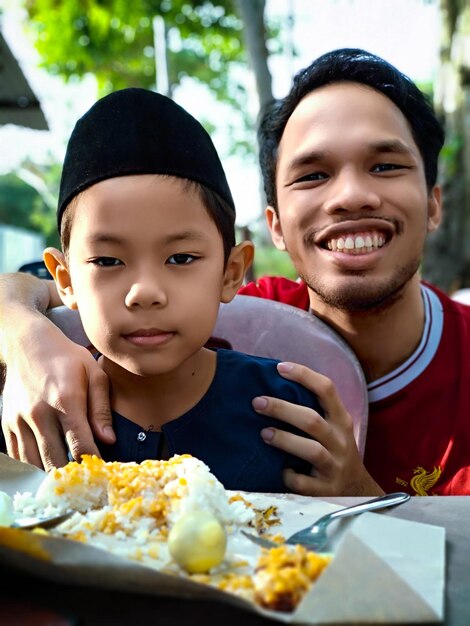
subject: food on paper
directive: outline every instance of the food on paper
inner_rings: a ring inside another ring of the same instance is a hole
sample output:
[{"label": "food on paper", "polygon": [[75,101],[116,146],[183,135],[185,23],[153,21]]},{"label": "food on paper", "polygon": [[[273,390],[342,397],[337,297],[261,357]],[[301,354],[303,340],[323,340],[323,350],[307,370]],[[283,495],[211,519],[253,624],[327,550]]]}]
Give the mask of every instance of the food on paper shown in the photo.
[{"label": "food on paper", "polygon": [[258,562],[254,578],[255,600],[262,606],[271,610],[284,611],[293,611],[313,583],[320,575],[330,561],[331,557],[309,551],[299,544],[292,548],[284,544],[263,553]]},{"label": "food on paper", "polygon": [[11,526],[14,520],[13,500],[6,492],[0,491],[0,526]]},{"label": "food on paper", "polygon": [[258,509],[243,494],[229,494],[204,463],[191,455],[176,455],[168,460],[148,460],[141,463],[104,462],[96,456],[84,455],[81,463],[72,462],[47,474],[35,495],[28,493],[17,493],[14,498],[14,506],[17,516],[48,516],[71,510],[77,513],[48,533],[90,544],[164,572],[214,586],[276,611],[292,611],[329,562],[329,558],[311,553],[300,547],[293,549],[286,546],[260,551],[250,543],[248,552],[241,556],[238,549],[243,536],[238,532],[242,527],[268,534],[279,521],[276,506]]},{"label": "food on paper", "polygon": [[222,523],[213,515],[205,511],[195,511],[179,518],[172,527],[169,533],[168,540],[169,551],[176,563],[189,573],[204,573],[221,564],[225,556],[227,541],[226,531]]},{"label": "food on paper", "polygon": [[61,468],[54,469],[45,478],[34,497],[31,493],[15,494],[14,502],[15,510],[25,516],[47,516],[73,510],[78,512],[56,529],[70,538],[87,542],[98,537],[104,541],[109,538],[111,548],[115,547],[118,552],[132,545],[131,552],[137,547],[142,556],[154,556],[149,547],[156,543],[167,546],[169,529],[183,516],[202,510],[210,513],[227,528],[248,524],[256,515],[243,499],[230,501],[224,488],[203,462],[189,455],[176,455],[167,461],[149,460],[140,463],[105,462],[96,456],[84,455],[81,463],[71,462]]}]

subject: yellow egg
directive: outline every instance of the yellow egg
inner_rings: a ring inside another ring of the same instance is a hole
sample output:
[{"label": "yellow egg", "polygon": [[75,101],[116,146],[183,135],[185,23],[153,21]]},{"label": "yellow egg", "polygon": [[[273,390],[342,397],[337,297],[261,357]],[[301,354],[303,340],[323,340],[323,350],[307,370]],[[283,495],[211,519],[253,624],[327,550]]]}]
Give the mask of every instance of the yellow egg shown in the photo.
[{"label": "yellow egg", "polygon": [[225,555],[227,540],[225,528],[218,519],[208,512],[196,511],[180,517],[169,532],[168,543],[170,554],[179,565],[189,573],[205,573],[222,562]]},{"label": "yellow egg", "polygon": [[13,505],[12,499],[6,492],[0,491],[0,526],[11,526],[14,520],[14,516]]}]

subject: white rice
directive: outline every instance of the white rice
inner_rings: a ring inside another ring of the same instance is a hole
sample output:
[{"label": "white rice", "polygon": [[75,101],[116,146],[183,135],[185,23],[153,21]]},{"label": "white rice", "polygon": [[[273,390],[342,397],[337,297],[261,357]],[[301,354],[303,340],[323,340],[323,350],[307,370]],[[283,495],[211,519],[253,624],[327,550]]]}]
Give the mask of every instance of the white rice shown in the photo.
[{"label": "white rice", "polygon": [[81,540],[86,541],[96,533],[112,535],[116,539],[132,536],[139,545],[160,535],[164,538],[177,519],[196,510],[203,510],[211,513],[227,527],[246,526],[254,517],[254,512],[244,500],[231,501],[224,487],[202,461],[189,455],[176,455],[167,461],[146,461],[141,464],[112,462],[106,463],[98,458],[85,455],[81,464],[73,462],[48,474],[35,495],[28,493],[19,493],[14,496],[14,507],[17,516],[46,516],[71,510],[78,512],[58,527],[61,533],[72,537],[79,533]]}]

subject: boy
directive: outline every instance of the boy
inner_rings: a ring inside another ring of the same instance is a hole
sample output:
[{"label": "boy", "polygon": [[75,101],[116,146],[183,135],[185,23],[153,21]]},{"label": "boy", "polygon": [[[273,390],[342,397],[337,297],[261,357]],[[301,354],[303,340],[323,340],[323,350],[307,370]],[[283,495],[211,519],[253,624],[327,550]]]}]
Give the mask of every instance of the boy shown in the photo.
[{"label": "boy", "polygon": [[274,361],[248,356],[229,350],[211,350],[204,347],[211,335],[220,302],[228,302],[235,296],[254,254],[251,242],[235,245],[235,209],[223,169],[209,136],[193,117],[165,96],[141,89],[124,89],[99,100],[78,122],[69,141],[62,174],[58,210],[62,249],[47,248],[43,257],[65,305],[80,311],[83,327],[98,353],[100,363],[109,380],[116,444],[100,446],[105,460],[138,461],[188,452],[204,461],[227,488],[255,491],[283,491],[282,470],[289,465],[309,472],[309,465],[264,444],[258,433],[266,425],[250,405],[253,396],[264,393],[321,410],[314,397],[299,385],[279,378]]}]

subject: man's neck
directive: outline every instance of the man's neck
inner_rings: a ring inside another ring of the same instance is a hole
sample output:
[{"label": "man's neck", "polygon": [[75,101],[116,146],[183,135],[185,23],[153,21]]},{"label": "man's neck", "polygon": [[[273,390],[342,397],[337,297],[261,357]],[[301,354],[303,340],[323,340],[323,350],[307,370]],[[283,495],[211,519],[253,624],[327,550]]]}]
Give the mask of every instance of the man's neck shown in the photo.
[{"label": "man's neck", "polygon": [[216,368],[216,353],[210,350],[202,349],[174,371],[160,375],[148,376],[139,376],[127,371],[104,357],[101,362],[104,370],[107,374],[110,382],[110,396],[112,409],[146,429],[157,431],[161,430],[162,425],[179,417],[196,405],[206,393],[214,377]]},{"label": "man's neck", "polygon": [[357,356],[361,364],[368,382],[374,381],[392,371],[406,360],[417,347],[421,339],[424,326],[424,311],[418,274],[404,288],[401,294],[390,306],[381,311],[350,313],[329,307],[318,300],[315,294],[310,293],[313,312],[336,330],[345,339]]}]

